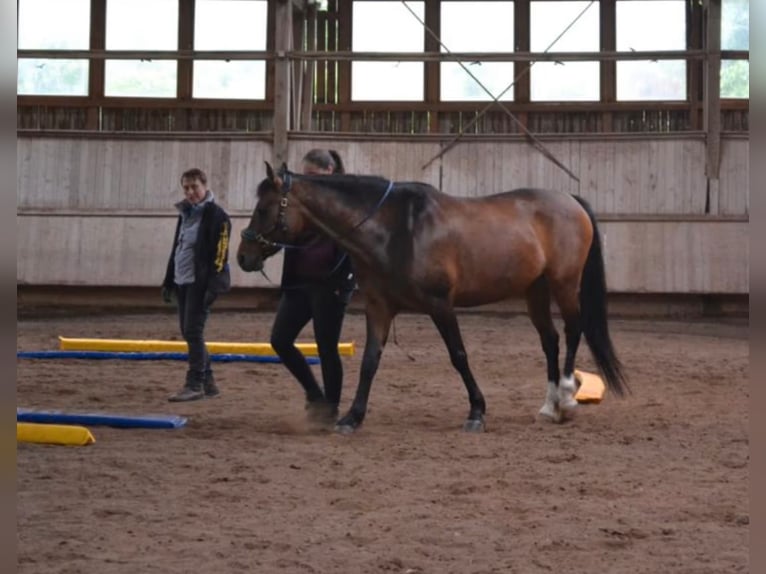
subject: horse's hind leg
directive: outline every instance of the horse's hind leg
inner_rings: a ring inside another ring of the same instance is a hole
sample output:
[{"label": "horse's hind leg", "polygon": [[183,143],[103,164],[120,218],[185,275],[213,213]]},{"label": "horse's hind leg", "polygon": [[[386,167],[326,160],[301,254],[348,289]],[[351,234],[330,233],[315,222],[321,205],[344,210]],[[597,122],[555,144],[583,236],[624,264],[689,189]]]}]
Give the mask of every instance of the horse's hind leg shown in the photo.
[{"label": "horse's hind leg", "polygon": [[526,299],[529,316],[539,335],[542,347],[546,358],[548,383],[545,401],[538,414],[559,422],[561,418],[561,412],[559,406],[558,386],[560,374],[558,359],[559,351],[559,336],[552,319],[550,307],[551,303],[550,289],[546,278],[542,275],[527,290]]},{"label": "horse's hind leg", "polygon": [[577,385],[574,375],[575,359],[581,338],[582,330],[579,297],[579,278],[575,280],[559,283],[553,286],[553,294],[561,312],[565,327],[566,351],[562,376],[559,381],[558,390],[559,407],[564,418],[570,417],[574,412],[578,404],[576,399]]},{"label": "horse's hind leg", "polygon": [[431,317],[447,347],[452,364],[461,376],[468,394],[470,406],[469,415],[463,426],[465,431],[474,432],[481,432],[485,430],[484,416],[486,411],[485,399],[474,378],[468,364],[467,355],[463,342],[456,316],[452,309],[440,309],[431,313]]}]

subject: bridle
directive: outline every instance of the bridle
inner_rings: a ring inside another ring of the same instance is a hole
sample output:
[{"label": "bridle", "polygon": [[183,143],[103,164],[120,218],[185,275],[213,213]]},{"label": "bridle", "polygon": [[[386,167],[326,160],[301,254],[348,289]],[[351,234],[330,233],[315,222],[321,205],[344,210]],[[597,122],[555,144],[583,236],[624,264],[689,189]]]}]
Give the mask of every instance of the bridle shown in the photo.
[{"label": "bridle", "polygon": [[[268,231],[261,233],[255,233],[248,226],[240,232],[242,240],[250,242],[256,242],[264,247],[277,250],[281,248],[290,249],[301,249],[309,247],[313,242],[301,245],[280,243],[270,240],[267,236],[279,231],[285,233],[289,231],[286,219],[286,211],[288,204],[288,193],[290,189],[292,181],[292,174],[285,170],[280,173],[283,183],[281,190],[281,197],[278,210],[277,218],[273,226]],[[390,194],[394,186],[394,181],[390,179],[387,188],[385,192],[370,212],[350,229],[345,235],[350,234],[375,215]]]}]

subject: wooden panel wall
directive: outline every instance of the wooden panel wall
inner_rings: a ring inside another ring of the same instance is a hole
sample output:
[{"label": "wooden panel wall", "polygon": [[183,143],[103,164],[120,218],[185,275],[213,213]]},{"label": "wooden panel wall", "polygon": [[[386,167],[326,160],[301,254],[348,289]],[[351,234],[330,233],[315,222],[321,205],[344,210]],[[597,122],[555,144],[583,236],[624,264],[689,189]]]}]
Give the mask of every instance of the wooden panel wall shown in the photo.
[{"label": "wooden panel wall", "polygon": [[[607,140],[569,139],[544,142],[551,152],[581,179],[579,185],[549,160],[524,142],[466,140],[461,142],[425,170],[421,168],[441,150],[439,141],[374,141],[313,139],[303,136],[289,143],[288,165],[298,171],[302,154],[314,147],[332,147],[341,153],[349,171],[428,182],[453,195],[478,196],[523,186],[551,187],[582,195],[592,203],[606,231],[610,289],[626,292],[749,292],[747,220],[749,212],[748,139],[724,138],[718,193],[710,197],[704,170],[704,141],[699,137]],[[257,139],[239,140],[103,139],[30,137],[17,139],[17,281],[32,284],[157,285],[163,274],[175,218],[173,203],[180,198],[178,179],[182,171],[194,165],[206,170],[218,199],[234,216],[233,249],[252,209],[256,185],[265,175],[263,160],[272,161],[271,143]],[[260,275],[244,274],[233,264],[235,286],[269,286]],[[278,280],[282,260],[277,257],[269,266],[271,278]]]},{"label": "wooden panel wall", "polygon": [[[156,286],[160,286],[164,277],[176,222],[174,216],[134,216],[30,215],[17,218],[17,280],[19,284],[50,285]],[[271,286],[260,273],[244,273],[234,261],[240,231],[247,225],[248,217],[232,217],[232,246],[230,250],[230,263],[233,285],[240,287],[256,286],[265,287]],[[277,284],[280,278],[282,254],[267,261],[266,273]]]},{"label": "wooden panel wall", "polygon": [[264,160],[271,161],[271,145],[261,141],[191,141],[112,139],[59,139],[30,138],[17,140],[17,208],[140,211],[167,210],[182,197],[179,182],[181,173],[190,167],[200,167],[208,173],[210,186],[219,201],[234,211],[252,209],[255,187],[265,175]]}]

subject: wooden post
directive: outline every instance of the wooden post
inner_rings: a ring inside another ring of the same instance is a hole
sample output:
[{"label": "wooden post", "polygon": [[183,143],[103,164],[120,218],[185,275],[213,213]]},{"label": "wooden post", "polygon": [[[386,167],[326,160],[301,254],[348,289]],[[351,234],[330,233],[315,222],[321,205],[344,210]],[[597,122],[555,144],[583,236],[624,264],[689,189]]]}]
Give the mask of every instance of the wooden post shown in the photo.
[{"label": "wooden post", "polygon": [[[194,24],[195,4],[194,0],[179,0],[178,45],[178,50],[194,50]],[[180,104],[191,101],[193,90],[193,60],[182,59],[177,61],[177,98]],[[175,131],[183,131],[189,129],[189,123],[188,118],[189,110],[180,105],[175,111]]]},{"label": "wooden post", "polygon": [[283,162],[287,162],[288,150],[288,132],[290,128],[290,96],[291,90],[290,65],[286,52],[291,49],[292,18],[293,10],[292,2],[285,0],[276,0],[275,5],[275,49],[276,55],[274,69],[274,108],[273,131],[273,165],[278,168]]},{"label": "wooden post", "polygon": [[[531,43],[530,32],[531,13],[530,0],[516,0],[514,4],[514,52],[529,52]],[[516,82],[513,88],[514,92],[514,104],[528,104],[531,99],[530,61],[516,61],[514,65],[514,75]],[[520,112],[516,116],[523,126],[528,128],[529,124],[527,112]]]},{"label": "wooden post", "polygon": [[[687,78],[688,83],[687,90],[690,107],[689,127],[693,130],[700,130],[703,126],[702,104],[703,100],[703,68],[704,62],[700,60],[687,60]],[[704,46],[703,38],[704,26],[703,7],[696,2],[687,3],[687,50],[702,50]]]},{"label": "wooden post", "polygon": [[[337,0],[337,19],[335,23],[338,41],[334,49],[338,51],[352,51],[352,34],[353,4],[352,0]],[[342,105],[351,103],[351,73],[352,65],[349,60],[337,62],[337,84],[338,96],[336,101]],[[349,111],[345,111],[340,114],[339,130],[343,132],[351,131],[351,115]],[[328,4],[333,5],[332,1]]]},{"label": "wooden post", "polygon": [[721,134],[720,87],[720,67],[721,55],[720,51],[721,31],[721,0],[706,0],[706,53],[704,89],[704,127],[706,134],[706,174],[708,181],[707,199],[708,213],[717,214],[719,210],[718,199]]},{"label": "wooden post", "polygon": [[[91,0],[90,5],[91,16],[89,45],[91,50],[105,50],[106,14],[106,0]],[[102,100],[104,95],[105,67],[105,60],[94,58],[89,60],[88,99],[92,102]],[[96,104],[88,106],[86,124],[87,129],[97,131],[101,129],[100,114],[100,107]]]},{"label": "wooden post", "polygon": [[[439,133],[439,115],[437,111],[440,98],[440,63],[436,61],[429,61],[424,64],[425,101],[430,107],[428,131],[434,133]],[[425,7],[425,22],[427,27],[435,33],[436,38],[426,32],[424,51],[431,52],[439,52],[441,48],[437,38],[441,38],[440,16],[441,8],[439,0],[426,0]]]},{"label": "wooden post", "polygon": [[[600,16],[600,51],[616,51],[616,0],[601,0],[599,4]],[[600,99],[602,103],[611,103],[616,102],[616,60],[600,61]],[[613,112],[605,110],[602,114],[601,132],[614,132]]]},{"label": "wooden post", "polygon": [[[291,124],[293,129],[300,130],[301,126],[300,122],[301,116],[303,82],[304,70],[307,64],[304,60],[296,59],[292,59],[290,63],[292,87],[291,90]],[[294,51],[304,51],[305,29],[304,16],[297,7],[294,7],[293,13],[292,38],[291,44]]]},{"label": "wooden post", "polygon": [[[313,61],[306,61],[304,70],[302,94],[301,111],[299,129],[306,131],[312,131],[312,119],[314,92],[313,88],[314,78],[314,73],[317,63]],[[317,7],[314,2],[308,6],[305,16],[306,24],[306,49],[310,51],[317,51]]]}]

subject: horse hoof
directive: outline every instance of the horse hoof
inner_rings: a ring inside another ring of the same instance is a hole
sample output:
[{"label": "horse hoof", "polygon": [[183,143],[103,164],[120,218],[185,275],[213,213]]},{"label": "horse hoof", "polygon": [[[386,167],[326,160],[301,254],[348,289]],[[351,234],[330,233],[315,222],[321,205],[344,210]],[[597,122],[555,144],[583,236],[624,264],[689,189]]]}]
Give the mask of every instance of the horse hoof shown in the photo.
[{"label": "horse hoof", "polygon": [[544,418],[552,422],[556,423],[560,423],[563,419],[561,411],[557,409],[552,409],[544,407],[540,409],[538,414]]},{"label": "horse hoof", "polygon": [[563,422],[571,420],[576,416],[577,410],[576,408],[577,404],[571,407],[565,408],[561,407],[560,412],[559,420],[556,422]]},{"label": "horse hoof", "polygon": [[479,419],[469,419],[464,422],[463,429],[466,432],[476,433],[480,433],[485,431],[485,424],[483,420]]},{"label": "horse hoof", "polygon": [[353,425],[347,424],[336,424],[334,428],[335,432],[342,435],[349,435],[355,433],[356,429]]}]

